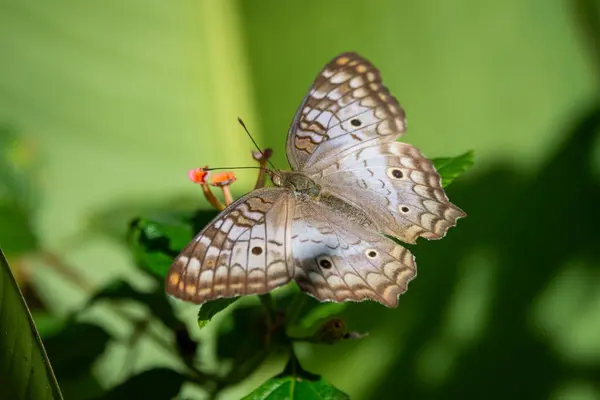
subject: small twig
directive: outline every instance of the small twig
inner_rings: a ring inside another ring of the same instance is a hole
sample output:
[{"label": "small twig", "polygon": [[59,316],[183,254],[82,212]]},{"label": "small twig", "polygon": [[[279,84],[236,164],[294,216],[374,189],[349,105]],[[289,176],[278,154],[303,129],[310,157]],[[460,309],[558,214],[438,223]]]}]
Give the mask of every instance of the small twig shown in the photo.
[{"label": "small twig", "polygon": [[267,164],[272,154],[272,150],[268,148],[263,151],[253,151],[252,154],[254,160],[258,161],[260,168],[256,184],[255,185],[255,189],[258,189],[264,187],[266,183],[266,172],[265,174]]},{"label": "small twig", "polygon": [[95,287],[74,269],[64,264],[60,258],[54,253],[44,249],[40,249],[36,254],[44,263],[52,268],[72,283],[87,292],[91,292],[94,291]]},{"label": "small twig", "polygon": [[294,349],[293,342],[290,342],[288,349],[290,358],[289,362],[291,366],[292,371],[291,372],[293,377],[295,378],[297,373],[298,361],[297,356]]},{"label": "small twig", "polygon": [[127,348],[126,353],[128,353],[124,363],[123,363],[121,375],[124,376],[129,376],[129,374],[133,369],[134,362],[138,352],[139,346],[137,346],[140,335],[141,335],[148,330],[148,320],[139,320],[134,322],[134,331],[127,342]]},{"label": "small twig", "polygon": [[287,310],[286,317],[286,330],[291,327],[293,327],[296,323],[299,315],[306,300],[306,297],[302,291],[298,291],[295,296]]},{"label": "small twig", "polygon": [[258,175],[257,181],[254,188],[256,190],[264,187],[266,183],[266,176],[265,171],[261,169]]},{"label": "small twig", "polygon": [[260,298],[261,303],[264,307],[266,312],[267,326],[269,328],[271,327],[273,322],[272,317],[273,314],[275,310],[274,311],[273,301],[272,297],[270,293],[266,293],[266,294],[259,295],[259,300]]}]

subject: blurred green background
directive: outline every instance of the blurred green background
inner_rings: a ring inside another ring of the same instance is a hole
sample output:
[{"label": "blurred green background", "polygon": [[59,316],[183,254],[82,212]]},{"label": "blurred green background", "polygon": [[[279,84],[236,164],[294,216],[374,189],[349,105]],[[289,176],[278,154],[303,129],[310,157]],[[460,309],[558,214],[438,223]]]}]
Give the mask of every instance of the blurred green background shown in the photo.
[{"label": "blurred green background", "polygon": [[[197,187],[188,183],[187,169],[203,166],[251,165],[251,145],[235,119],[240,115],[260,144],[275,149],[275,165],[285,167],[284,143],[288,125],[314,77],[325,63],[342,51],[358,51],[380,69],[387,85],[407,111],[409,130],[404,140],[419,147],[428,157],[453,156],[475,149],[476,166],[448,189],[450,199],[469,214],[442,242],[422,242],[414,249],[420,273],[394,311],[367,302],[350,306],[345,313],[350,328],[370,332],[370,338],[329,347],[308,345],[299,348],[302,364],[357,399],[402,398],[505,398],[600,399],[600,206],[600,4],[592,0],[421,1],[287,1],[95,1],[89,2],[0,0],[0,125],[4,126],[3,152],[22,174],[15,184],[30,182],[12,201],[22,214],[2,203],[0,240],[20,281],[50,314],[63,316],[83,305],[93,289],[119,276],[140,287],[151,284],[132,264],[130,254],[117,236],[126,230],[126,220],[158,205],[197,201],[208,208]],[[124,380],[123,362],[136,372],[157,365],[174,365],[173,357],[147,338],[133,360],[126,361],[126,343],[113,343],[93,368],[100,385],[112,386]],[[238,398],[284,367],[275,359],[239,386],[223,393],[222,399]],[[118,336],[130,329],[103,307],[94,307],[85,316]],[[234,188],[238,196],[252,188],[255,174],[240,171]],[[194,326],[197,307],[180,305],[181,313]],[[35,238],[19,234],[28,223],[33,227]],[[202,393],[189,388],[189,396],[202,398]],[[171,342],[171,332],[156,330]],[[215,334],[208,327],[201,337]]]}]

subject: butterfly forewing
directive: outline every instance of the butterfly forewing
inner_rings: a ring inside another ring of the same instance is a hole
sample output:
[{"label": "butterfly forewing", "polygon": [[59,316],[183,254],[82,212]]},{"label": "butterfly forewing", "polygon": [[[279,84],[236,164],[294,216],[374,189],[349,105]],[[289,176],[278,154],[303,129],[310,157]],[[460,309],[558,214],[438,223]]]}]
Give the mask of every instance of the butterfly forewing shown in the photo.
[{"label": "butterfly forewing", "polygon": [[193,241],[177,256],[170,269],[166,284],[166,291],[170,294],[185,300],[200,304],[216,298],[265,293],[290,281],[293,276],[293,265],[291,255],[291,224],[295,202],[288,190],[281,188],[267,188],[254,191],[232,204],[195,237]]},{"label": "butterfly forewing", "polygon": [[367,141],[373,140],[394,141],[405,131],[405,119],[404,112],[397,101],[381,82],[379,71],[366,60],[355,53],[343,53],[327,64],[318,76],[298,110],[288,134],[287,145],[287,153],[290,164],[294,170],[313,171],[318,160],[334,157],[338,154]]}]

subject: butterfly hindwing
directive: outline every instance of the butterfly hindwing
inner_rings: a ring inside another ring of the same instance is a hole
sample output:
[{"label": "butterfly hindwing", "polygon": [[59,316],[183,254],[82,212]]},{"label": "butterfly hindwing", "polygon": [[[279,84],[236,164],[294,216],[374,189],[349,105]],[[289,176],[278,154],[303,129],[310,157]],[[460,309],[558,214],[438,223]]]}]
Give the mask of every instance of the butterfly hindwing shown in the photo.
[{"label": "butterfly hindwing", "polygon": [[216,298],[265,293],[290,281],[293,276],[293,267],[291,255],[291,224],[294,206],[294,200],[288,190],[281,188],[266,188],[253,191],[232,204],[221,213],[205,228],[191,242],[175,259],[170,269],[166,282],[166,292],[184,300],[199,304]]},{"label": "butterfly hindwing", "polygon": [[292,247],[296,269],[295,280],[302,289],[322,301],[354,301],[373,300],[390,307],[396,307],[399,295],[407,290],[408,282],[416,276],[416,266],[413,256],[408,250],[386,237],[353,222],[349,222],[342,214],[317,202],[307,201],[297,206],[293,226]]},{"label": "butterfly hindwing", "polygon": [[319,74],[297,112],[288,134],[287,143],[287,156],[293,170],[314,171],[319,160],[332,158],[348,149],[371,140],[393,141],[399,138],[405,130],[405,114],[397,101],[382,84],[379,72],[371,63],[355,53],[344,53],[333,59]]}]

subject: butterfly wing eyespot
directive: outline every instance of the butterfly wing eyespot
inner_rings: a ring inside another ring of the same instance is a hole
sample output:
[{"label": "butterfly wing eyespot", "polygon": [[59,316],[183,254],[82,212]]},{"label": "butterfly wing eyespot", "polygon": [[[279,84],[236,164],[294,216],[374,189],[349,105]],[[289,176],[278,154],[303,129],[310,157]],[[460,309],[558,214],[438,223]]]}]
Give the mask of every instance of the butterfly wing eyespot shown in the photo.
[{"label": "butterfly wing eyespot", "polygon": [[404,174],[400,168],[388,168],[388,176],[393,179],[402,179],[404,176]]},{"label": "butterfly wing eyespot", "polygon": [[263,250],[262,247],[258,246],[254,246],[251,251],[253,255],[258,255],[262,254]]},{"label": "butterfly wing eyespot", "polygon": [[368,257],[373,259],[377,257],[378,255],[378,253],[376,249],[369,249],[365,251],[365,253]]},{"label": "butterfly wing eyespot", "polygon": [[319,266],[320,267],[324,269],[328,269],[332,268],[333,264],[332,260],[326,255],[323,255],[316,258],[316,261]]},{"label": "butterfly wing eyespot", "polygon": [[291,225],[294,202],[288,191],[282,188],[264,188],[253,191],[232,204],[207,225],[175,259],[169,271],[165,284],[167,293],[184,300],[199,304],[218,298],[265,293],[290,281],[293,277],[293,265],[289,248],[291,244]]}]

